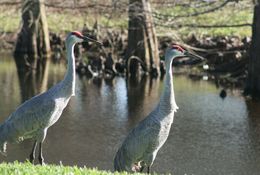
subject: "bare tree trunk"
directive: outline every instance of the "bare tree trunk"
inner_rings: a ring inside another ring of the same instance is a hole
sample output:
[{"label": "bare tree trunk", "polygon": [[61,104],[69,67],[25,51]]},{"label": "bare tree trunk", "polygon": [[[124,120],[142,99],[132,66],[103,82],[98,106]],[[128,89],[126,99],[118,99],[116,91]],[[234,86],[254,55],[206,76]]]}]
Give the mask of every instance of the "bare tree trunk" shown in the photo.
[{"label": "bare tree trunk", "polygon": [[41,47],[42,45],[42,54],[44,54],[40,56],[48,56],[46,57],[50,56],[51,49],[50,46],[50,42],[48,26],[45,10],[44,0],[39,0],[40,2],[40,29],[39,31],[41,32],[40,41],[38,41],[42,43]]},{"label": "bare tree trunk", "polygon": [[147,1],[149,0],[143,0],[145,15],[146,22],[145,25],[145,29],[147,38],[148,52],[147,57],[146,55],[147,62],[150,64],[147,64],[149,67],[151,73],[155,73],[155,70],[158,75],[159,61],[160,63],[159,56],[158,45],[156,33],[155,28],[153,25],[153,21],[151,7],[149,2]]},{"label": "bare tree trunk", "polygon": [[247,82],[245,90],[245,93],[248,94],[252,95],[254,97],[260,97],[260,4],[259,0],[257,1],[259,2],[255,5],[254,12],[253,24],[252,31],[252,44],[250,49],[250,53],[249,70]]},{"label": "bare tree trunk", "polygon": [[48,28],[43,0],[23,0],[22,11],[22,27],[19,33],[14,53],[14,55],[17,67],[19,70],[30,69],[37,70],[41,71],[41,64],[45,62],[47,57],[50,55],[50,46]]},{"label": "bare tree trunk", "polygon": [[22,102],[42,91],[45,87],[42,88],[39,86],[44,84],[47,75],[48,69],[48,58],[50,54],[50,45],[48,28],[43,0],[23,0],[22,11],[22,27],[19,33],[14,52],[14,56],[17,68],[18,78],[19,76],[19,83],[21,88]]},{"label": "bare tree trunk", "polygon": [[[147,0],[129,0],[129,15],[128,38],[128,45],[126,55],[127,60],[132,56],[136,56],[140,58],[144,63],[145,72],[146,71],[151,73],[155,71],[157,75],[158,73],[159,62],[158,45],[155,30],[151,13],[151,9],[150,4]],[[130,60],[129,68],[128,68],[131,75],[137,75],[138,73],[139,65],[137,60]]]}]

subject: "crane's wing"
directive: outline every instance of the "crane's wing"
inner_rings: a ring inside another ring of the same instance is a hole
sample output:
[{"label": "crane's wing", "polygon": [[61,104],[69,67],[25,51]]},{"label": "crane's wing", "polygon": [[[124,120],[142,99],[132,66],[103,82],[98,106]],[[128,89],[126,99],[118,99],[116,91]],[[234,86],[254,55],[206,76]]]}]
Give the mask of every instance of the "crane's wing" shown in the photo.
[{"label": "crane's wing", "polygon": [[22,137],[25,135],[29,135],[41,129],[46,127],[48,125],[48,121],[52,115],[56,112],[56,105],[55,101],[51,98],[47,98],[46,93],[43,93],[25,102],[16,109],[5,122],[4,124],[7,126],[9,131],[13,133],[12,134],[15,138],[15,135]]},{"label": "crane's wing", "polygon": [[153,152],[156,148],[158,135],[160,130],[160,126],[154,122],[155,121],[149,119],[149,117],[148,117],[138,124],[129,134],[124,141],[123,144],[121,148],[127,158],[132,161],[132,163],[143,160],[144,156],[145,156]]}]

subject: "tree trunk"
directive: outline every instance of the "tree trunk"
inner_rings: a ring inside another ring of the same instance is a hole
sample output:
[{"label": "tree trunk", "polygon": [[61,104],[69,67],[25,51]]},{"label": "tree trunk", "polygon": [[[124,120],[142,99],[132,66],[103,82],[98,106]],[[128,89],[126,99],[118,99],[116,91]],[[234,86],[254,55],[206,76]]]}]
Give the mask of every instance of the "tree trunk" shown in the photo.
[{"label": "tree trunk", "polygon": [[[127,60],[132,56],[137,56],[142,60],[144,64],[143,68],[146,70],[143,70],[151,73],[155,71],[158,75],[159,60],[158,47],[157,39],[154,26],[153,25],[153,21],[151,11],[150,3],[146,0],[129,0],[129,15],[128,38],[128,43],[126,55]],[[130,63],[128,68],[131,75],[137,75],[138,73],[139,65],[137,59],[132,59],[134,60],[130,60],[129,59]]]},{"label": "tree trunk", "polygon": [[260,97],[260,8],[259,1],[255,6],[254,10],[254,14],[252,30],[252,42],[250,50],[249,70],[247,82],[245,90],[245,93],[248,94],[252,95],[252,97]]},{"label": "tree trunk", "polygon": [[45,8],[43,0],[23,0],[22,11],[22,27],[19,33],[15,48],[14,55],[18,71],[19,70],[26,70],[30,69],[37,70],[41,71],[42,67],[42,64],[45,64],[46,59],[50,54],[50,43],[49,38],[48,27],[46,19]]}]

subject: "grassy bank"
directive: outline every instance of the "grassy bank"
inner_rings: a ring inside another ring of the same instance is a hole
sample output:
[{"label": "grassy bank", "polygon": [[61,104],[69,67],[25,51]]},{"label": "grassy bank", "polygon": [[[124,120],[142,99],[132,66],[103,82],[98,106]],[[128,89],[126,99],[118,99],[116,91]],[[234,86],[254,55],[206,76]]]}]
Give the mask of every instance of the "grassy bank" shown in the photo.
[{"label": "grassy bank", "polygon": [[[173,24],[177,27],[170,30],[176,30],[176,32],[182,36],[188,35],[192,33],[197,35],[224,36],[230,35],[241,36],[241,37],[246,36],[251,36],[251,26],[237,27],[205,27],[207,28],[199,27],[183,27],[179,28],[178,25],[183,26],[187,25],[208,26],[217,26],[237,24],[252,23],[253,17],[253,4],[249,0],[245,0],[238,3],[231,3],[217,10],[212,12],[199,15],[194,15],[194,14],[203,12],[213,8],[214,7],[210,7],[203,9],[193,7],[179,6],[171,6],[163,8],[158,10],[159,13],[166,15],[173,16],[178,16],[173,20]],[[192,15],[188,17],[180,17],[183,16],[187,16]]]},{"label": "grassy bank", "polygon": [[113,175],[111,174],[120,175],[126,175],[129,173],[115,173],[107,171],[100,171],[96,169],[82,168],[76,166],[70,167],[72,166],[65,166],[49,165],[43,166],[37,165],[33,165],[29,163],[21,163],[16,162],[12,163],[1,163],[0,166],[0,174],[3,175],[31,175],[29,174],[38,175]]},{"label": "grassy bank", "polygon": [[[126,30],[127,26],[128,22],[127,23],[127,16],[125,16],[126,18],[126,19],[125,19],[121,17],[115,16],[111,19],[109,19],[105,16],[100,15],[97,17],[86,13],[75,11],[77,10],[66,10],[60,11],[52,10],[47,8],[46,13],[49,30],[52,32],[59,33],[68,31],[79,30],[83,28],[84,24],[86,24],[91,27],[94,25],[96,17],[97,18],[98,18],[100,24],[105,27],[110,28],[112,27],[118,29],[125,28]],[[14,32],[18,31],[21,25],[21,14],[20,9],[18,9],[12,6],[0,6],[0,32]]]},{"label": "grassy bank", "polygon": [[[166,19],[159,20],[155,19],[155,22],[159,24],[156,27],[158,35],[173,34],[177,34],[180,36],[186,36],[192,33],[198,35],[198,36],[203,35],[224,36],[228,35],[245,36],[251,36],[251,27],[247,26],[243,27],[209,28],[183,27],[179,28],[178,26],[184,25],[208,25],[212,26],[249,23],[252,23],[253,13],[253,5],[250,0],[246,0],[238,3],[231,3],[220,9],[210,13],[206,13],[201,15],[182,18],[173,18],[173,24],[175,27],[171,28]],[[121,13],[119,12],[104,13],[97,14],[91,9],[84,9],[80,11],[76,9],[63,9],[63,10],[52,8],[46,8],[46,14],[50,31],[60,33],[65,31],[78,30],[82,29],[82,28],[85,23],[92,27],[96,18],[104,28],[109,28],[111,27],[116,29],[127,28],[128,21],[127,7],[121,7],[127,9]],[[20,25],[21,17],[20,6],[0,6],[0,32],[14,32],[18,31]],[[199,9],[192,7],[185,7],[175,6],[153,6],[153,9],[158,13],[165,15],[176,16],[180,16],[197,13],[197,12],[206,11],[211,8]],[[161,24],[165,24],[167,26],[159,25]]]}]

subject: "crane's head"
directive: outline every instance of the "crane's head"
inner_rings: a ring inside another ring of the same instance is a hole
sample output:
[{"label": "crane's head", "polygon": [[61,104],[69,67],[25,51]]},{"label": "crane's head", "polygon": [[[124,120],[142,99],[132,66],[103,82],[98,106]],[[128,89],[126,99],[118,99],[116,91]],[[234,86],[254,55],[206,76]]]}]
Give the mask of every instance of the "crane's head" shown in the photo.
[{"label": "crane's head", "polygon": [[165,54],[165,59],[173,59],[178,58],[189,57],[197,59],[204,60],[204,58],[188,51],[182,47],[176,44],[171,45],[166,51]]},{"label": "crane's head", "polygon": [[102,45],[102,43],[96,40],[83,35],[81,32],[77,31],[72,31],[74,32],[71,32],[68,36],[66,40],[69,42],[78,43],[80,43],[86,41],[94,42],[99,44]]}]

